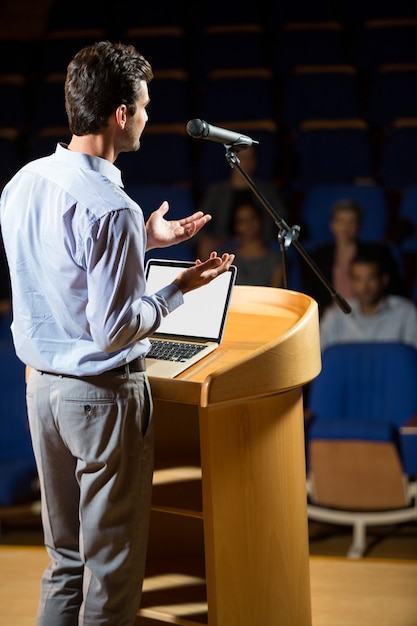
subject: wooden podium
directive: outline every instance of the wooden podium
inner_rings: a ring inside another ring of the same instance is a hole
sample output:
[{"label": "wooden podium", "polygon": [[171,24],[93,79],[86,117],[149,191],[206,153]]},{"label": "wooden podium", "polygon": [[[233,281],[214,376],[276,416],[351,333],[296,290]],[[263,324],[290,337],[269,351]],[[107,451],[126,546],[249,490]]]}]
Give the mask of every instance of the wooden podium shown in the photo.
[{"label": "wooden podium", "polygon": [[160,624],[226,626],[311,626],[311,616],[302,386],[316,377],[321,368],[317,304],[307,295],[281,289],[235,286],[223,344],[218,350],[173,380],[151,378],[155,407],[155,466],[153,500],[146,576],[137,625]]}]

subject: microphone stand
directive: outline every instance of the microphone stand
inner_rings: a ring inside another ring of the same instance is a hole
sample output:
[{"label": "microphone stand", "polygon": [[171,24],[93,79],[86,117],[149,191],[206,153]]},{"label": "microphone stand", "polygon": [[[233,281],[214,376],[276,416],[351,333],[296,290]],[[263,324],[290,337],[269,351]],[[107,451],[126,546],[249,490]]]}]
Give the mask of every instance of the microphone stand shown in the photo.
[{"label": "microphone stand", "polygon": [[300,226],[296,225],[291,227],[278,215],[265,197],[257,188],[254,182],[241,166],[237,154],[240,146],[233,144],[230,145],[224,144],[226,149],[226,158],[230,166],[236,168],[247,182],[251,189],[271,216],[278,228],[278,241],[281,250],[283,266],[284,284],[284,288],[288,288],[288,274],[287,251],[292,244],[317,276],[329,292],[331,296],[344,313],[351,313],[351,307],[342,295],[336,291],[332,284],[327,279],[311,257],[298,241],[300,230]]}]

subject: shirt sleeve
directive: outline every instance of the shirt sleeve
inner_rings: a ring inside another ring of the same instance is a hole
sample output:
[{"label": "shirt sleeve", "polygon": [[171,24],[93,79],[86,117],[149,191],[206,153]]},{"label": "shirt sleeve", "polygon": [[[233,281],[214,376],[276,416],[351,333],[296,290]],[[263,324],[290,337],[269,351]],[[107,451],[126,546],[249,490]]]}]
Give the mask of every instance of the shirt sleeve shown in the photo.
[{"label": "shirt sleeve", "polygon": [[169,285],[154,295],[147,294],[144,267],[144,258],[146,246],[146,234],[142,212],[130,209],[124,209],[111,212],[94,223],[85,242],[85,261],[87,274],[88,298],[86,313],[92,338],[98,347],[106,352],[116,351],[150,335],[160,325],[161,319],[183,303],[182,292],[174,285]]}]

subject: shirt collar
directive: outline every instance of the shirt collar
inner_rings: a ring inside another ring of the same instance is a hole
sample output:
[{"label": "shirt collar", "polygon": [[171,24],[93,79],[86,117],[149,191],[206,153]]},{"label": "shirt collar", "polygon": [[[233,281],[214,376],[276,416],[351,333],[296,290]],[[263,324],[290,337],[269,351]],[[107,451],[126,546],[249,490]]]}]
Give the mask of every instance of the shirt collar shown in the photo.
[{"label": "shirt collar", "polygon": [[[377,308],[374,314],[375,315],[379,314],[389,309],[389,301],[387,297],[384,297],[379,303]],[[351,308],[352,306],[352,311],[358,314],[362,314],[362,312],[360,308],[359,303],[356,299],[352,299],[350,302]]]},{"label": "shirt collar", "polygon": [[103,158],[85,154],[84,153],[68,150],[67,144],[58,142],[55,153],[55,158],[66,163],[74,167],[81,167],[84,169],[89,169],[100,173],[119,187],[124,187],[121,172],[116,166],[109,161]]}]

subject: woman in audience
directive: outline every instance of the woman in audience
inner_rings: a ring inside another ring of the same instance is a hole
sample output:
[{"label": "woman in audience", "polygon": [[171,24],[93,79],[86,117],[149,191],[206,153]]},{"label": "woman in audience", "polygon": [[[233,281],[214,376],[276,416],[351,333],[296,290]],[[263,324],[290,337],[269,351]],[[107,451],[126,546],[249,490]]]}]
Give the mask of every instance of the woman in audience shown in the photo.
[{"label": "woman in audience", "polygon": [[[352,259],[358,254],[370,254],[379,260],[385,272],[388,276],[387,293],[404,295],[404,288],[397,262],[393,255],[389,246],[380,242],[364,242],[359,239],[362,215],[361,207],[351,199],[341,199],[333,205],[329,225],[334,237],[333,242],[321,245],[310,252],[312,258],[326,277],[337,291],[346,299],[352,298],[352,288],[349,273],[349,269]],[[304,291],[317,300],[321,314],[332,302],[331,295],[314,273],[307,268],[304,274]]]},{"label": "woman in audience", "polygon": [[232,213],[230,229],[232,233],[232,240],[226,244],[231,247],[235,255],[235,263],[238,269],[236,284],[278,287],[282,287],[283,281],[283,268],[279,249],[266,240],[264,233],[264,213],[254,202],[246,201],[238,205]]}]

